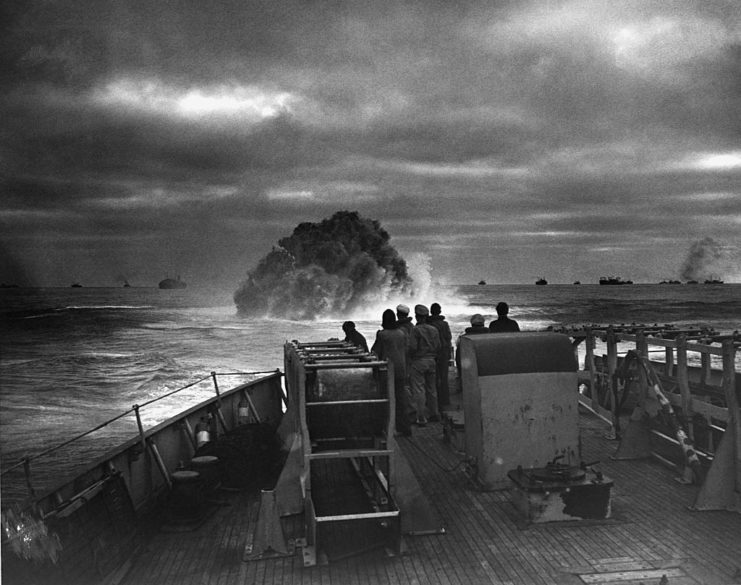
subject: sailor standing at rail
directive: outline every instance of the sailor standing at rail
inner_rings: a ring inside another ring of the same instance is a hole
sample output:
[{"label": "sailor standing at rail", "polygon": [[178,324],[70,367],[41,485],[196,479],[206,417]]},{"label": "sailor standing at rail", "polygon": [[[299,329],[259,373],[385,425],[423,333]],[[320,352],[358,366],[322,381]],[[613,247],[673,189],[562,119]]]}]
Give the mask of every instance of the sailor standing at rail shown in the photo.
[{"label": "sailor standing at rail", "polygon": [[509,308],[507,302],[499,302],[496,306],[496,310],[498,317],[497,319],[490,322],[489,327],[490,332],[494,333],[513,332],[519,332],[520,330],[518,322],[508,317]]},{"label": "sailor standing at rail", "polygon": [[449,362],[453,356],[452,341],[452,334],[449,325],[441,313],[441,307],[439,303],[433,303],[430,307],[430,315],[426,321],[438,330],[440,336],[441,346],[436,362],[437,376],[437,386],[438,408],[440,411],[444,407],[450,405],[448,384]]},{"label": "sailor standing at rail", "polygon": [[342,328],[346,336],[344,341],[352,344],[366,352],[369,351],[366,339],[361,333],[356,330],[356,324],[352,321],[347,321],[343,323]]},{"label": "sailor standing at rail", "polygon": [[397,327],[403,331],[409,336],[411,336],[414,325],[412,318],[409,315],[410,310],[409,307],[403,304],[399,304],[396,308],[397,323]]},{"label": "sailor standing at rail", "polygon": [[460,393],[462,389],[460,378],[461,371],[460,352],[460,339],[462,335],[468,335],[489,334],[491,331],[485,326],[485,319],[483,315],[477,313],[471,316],[470,321],[471,326],[466,328],[464,332],[457,340],[455,353],[456,375],[456,393]]},{"label": "sailor standing at rail", "polygon": [[407,356],[408,336],[398,327],[395,315],[393,310],[387,308],[382,315],[382,329],[377,332],[371,351],[377,355],[379,359],[387,360],[393,364],[395,401],[395,426],[396,432],[404,436],[412,436],[411,423],[409,418],[410,404],[407,382]]},{"label": "sailor standing at rail", "polygon": [[[407,346],[408,340],[411,337],[414,326],[413,320],[409,315],[410,309],[407,305],[399,304],[396,308],[397,326],[407,337]],[[417,414],[414,400],[412,397],[411,382],[410,384],[411,362],[407,351],[406,371],[407,375],[405,383],[405,392],[410,398],[408,401],[407,417],[410,423],[417,419]],[[419,416],[424,416],[424,413],[419,413]]]},{"label": "sailor standing at rail", "polygon": [[416,404],[417,410],[417,417],[416,424],[420,426],[426,425],[427,421],[440,421],[436,385],[436,359],[439,353],[441,345],[439,332],[435,327],[426,322],[430,312],[425,305],[415,305],[415,316],[417,323],[414,327],[409,342],[409,351],[411,362],[411,381],[413,400]]}]

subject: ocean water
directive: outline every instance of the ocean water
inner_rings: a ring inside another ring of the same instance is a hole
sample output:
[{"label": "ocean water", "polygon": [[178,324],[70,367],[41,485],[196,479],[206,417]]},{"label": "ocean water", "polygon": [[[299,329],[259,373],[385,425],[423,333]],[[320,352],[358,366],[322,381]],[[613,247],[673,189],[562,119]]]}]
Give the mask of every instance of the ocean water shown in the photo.
[{"label": "ocean water", "polygon": [[[207,377],[171,399],[158,402],[142,410],[144,426],[152,426],[188,406],[213,395],[210,372],[235,374],[219,381],[222,390],[250,377],[246,374],[283,368],[283,344],[289,340],[312,341],[343,337],[341,323],[352,318],[371,344],[380,325],[381,312],[403,301],[407,304],[440,302],[455,337],[464,331],[473,313],[482,313],[488,321],[495,317],[494,305],[503,300],[510,304],[510,316],[519,321],[522,330],[543,330],[550,326],[621,323],[666,324],[679,327],[704,326],[725,334],[741,329],[741,285],[658,285],[606,286],[586,285],[475,285],[438,287],[418,299],[394,299],[352,315],[336,315],[310,322],[239,318],[229,292],[193,289],[161,290],[154,288],[86,288],[0,289],[0,457],[3,471],[25,456],[32,456],[100,424],[137,405]],[[32,480],[39,491],[78,465],[136,434],[136,420],[130,415],[67,448],[32,463]],[[24,496],[23,474],[20,469],[2,476],[2,504]]]}]

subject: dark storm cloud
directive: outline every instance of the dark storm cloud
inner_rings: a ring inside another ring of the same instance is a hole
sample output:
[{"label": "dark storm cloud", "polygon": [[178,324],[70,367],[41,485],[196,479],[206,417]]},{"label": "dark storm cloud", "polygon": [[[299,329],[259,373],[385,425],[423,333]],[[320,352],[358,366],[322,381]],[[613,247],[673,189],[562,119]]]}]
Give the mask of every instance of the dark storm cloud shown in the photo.
[{"label": "dark storm cloud", "polygon": [[[590,234],[583,240],[609,251],[628,238],[662,238],[686,248],[684,238],[702,239],[710,228],[732,244],[737,241],[741,187],[741,8],[736,1],[689,2],[576,0],[571,2],[322,2],[224,1],[206,7],[199,1],[39,0],[5,6],[7,33],[0,38],[3,189],[1,220],[17,236],[6,248],[38,265],[43,252],[27,247],[30,240],[62,243],[65,238],[123,237],[127,233],[159,241],[165,263],[193,249],[204,266],[220,261],[243,273],[268,250],[275,238],[301,221],[316,221],[341,209],[355,209],[380,220],[408,251],[439,250],[429,243],[440,237],[448,255],[479,238],[482,250],[501,240],[526,247],[533,241],[572,245],[573,233]],[[209,255],[182,234],[198,234],[215,251]],[[116,255],[133,257],[122,243]]]}]

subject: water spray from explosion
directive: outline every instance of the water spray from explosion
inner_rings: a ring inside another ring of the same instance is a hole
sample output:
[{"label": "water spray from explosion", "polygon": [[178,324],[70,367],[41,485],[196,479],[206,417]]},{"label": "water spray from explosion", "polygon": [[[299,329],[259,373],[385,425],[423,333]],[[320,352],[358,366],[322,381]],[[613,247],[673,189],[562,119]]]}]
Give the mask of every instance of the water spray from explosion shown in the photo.
[{"label": "water spray from explosion", "polygon": [[692,244],[681,269],[681,279],[686,280],[693,280],[700,281],[713,278],[721,278],[737,282],[741,276],[741,264],[738,251],[717,241],[709,236]]},{"label": "water spray from explosion", "polygon": [[390,236],[377,221],[363,218],[357,212],[341,211],[318,223],[305,222],[298,225],[291,236],[282,238],[248,275],[247,279],[233,295],[239,315],[296,319],[310,319],[322,315],[348,314],[361,307],[382,302],[395,296],[408,295],[412,289],[413,281],[408,272],[406,262],[389,242]]}]

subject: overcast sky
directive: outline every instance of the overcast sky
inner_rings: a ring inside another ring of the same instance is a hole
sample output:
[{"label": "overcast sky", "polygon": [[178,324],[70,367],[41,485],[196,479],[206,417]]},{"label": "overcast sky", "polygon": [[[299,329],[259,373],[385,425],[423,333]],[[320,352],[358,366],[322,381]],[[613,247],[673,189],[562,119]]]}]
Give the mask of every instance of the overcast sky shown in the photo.
[{"label": "overcast sky", "polygon": [[38,0],[4,4],[0,109],[0,161],[3,181],[0,202],[0,281],[50,285],[118,285],[124,277],[134,285],[154,285],[162,278],[179,274],[190,283],[213,283],[232,288],[283,237],[302,221],[318,221],[340,210],[356,210],[386,227],[393,245],[408,259],[428,255],[436,282],[528,283],[543,275],[551,282],[593,282],[610,273],[646,283],[676,277],[692,243],[711,236],[724,250],[724,279],[741,281],[741,2],[734,0],[427,1],[131,0]]}]

